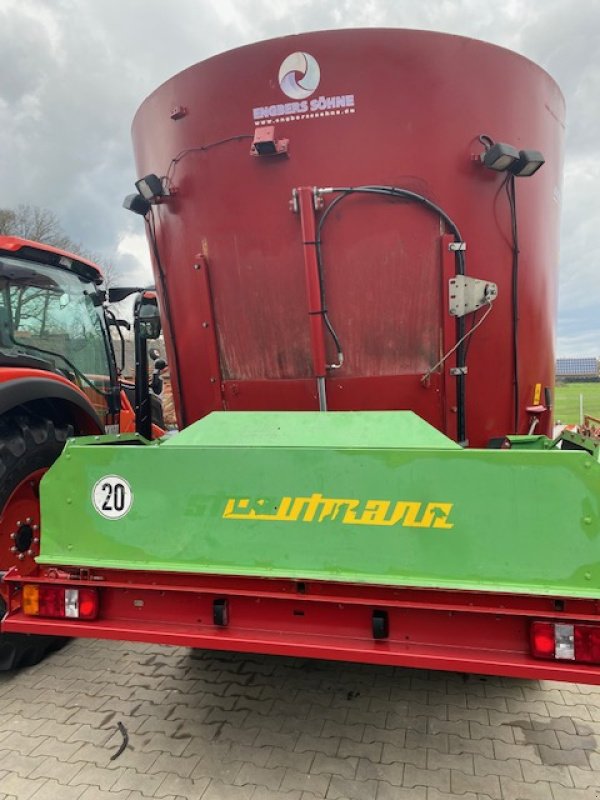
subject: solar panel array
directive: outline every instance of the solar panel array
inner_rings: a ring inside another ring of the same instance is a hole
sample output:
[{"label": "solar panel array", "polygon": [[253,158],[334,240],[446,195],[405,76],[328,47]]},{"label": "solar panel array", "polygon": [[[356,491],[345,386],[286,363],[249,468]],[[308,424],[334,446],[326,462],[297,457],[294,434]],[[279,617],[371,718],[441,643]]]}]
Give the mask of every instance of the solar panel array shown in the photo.
[{"label": "solar panel array", "polygon": [[587,377],[598,376],[599,370],[598,358],[589,357],[584,358],[560,358],[556,360],[556,377],[567,376],[578,376]]}]

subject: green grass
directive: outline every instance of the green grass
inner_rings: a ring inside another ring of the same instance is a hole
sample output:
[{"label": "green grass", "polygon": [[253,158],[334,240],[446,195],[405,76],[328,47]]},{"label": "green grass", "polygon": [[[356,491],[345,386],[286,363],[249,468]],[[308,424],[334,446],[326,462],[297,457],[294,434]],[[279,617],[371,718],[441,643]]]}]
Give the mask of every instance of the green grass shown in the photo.
[{"label": "green grass", "polygon": [[565,424],[579,424],[579,396],[583,394],[583,409],[585,414],[600,418],[600,383],[584,383],[556,384],[554,418]]}]

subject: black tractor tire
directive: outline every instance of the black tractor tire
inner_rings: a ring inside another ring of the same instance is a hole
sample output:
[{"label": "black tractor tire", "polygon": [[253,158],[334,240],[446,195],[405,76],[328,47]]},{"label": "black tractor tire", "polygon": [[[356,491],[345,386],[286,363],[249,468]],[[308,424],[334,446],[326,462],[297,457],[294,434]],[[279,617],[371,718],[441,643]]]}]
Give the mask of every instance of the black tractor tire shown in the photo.
[{"label": "black tractor tire", "polygon": [[[30,475],[39,470],[50,467],[61,453],[67,439],[73,435],[73,427],[23,410],[6,413],[0,419],[0,519],[4,512],[5,506],[15,489]],[[0,633],[0,672],[34,665],[66,643],[66,637],[12,633]],[[0,619],[5,615],[6,604],[0,595]],[[0,563],[0,571],[5,571],[11,564]],[[0,529],[0,537],[9,536],[8,531]],[[6,552],[6,542],[3,542],[2,553]]]}]

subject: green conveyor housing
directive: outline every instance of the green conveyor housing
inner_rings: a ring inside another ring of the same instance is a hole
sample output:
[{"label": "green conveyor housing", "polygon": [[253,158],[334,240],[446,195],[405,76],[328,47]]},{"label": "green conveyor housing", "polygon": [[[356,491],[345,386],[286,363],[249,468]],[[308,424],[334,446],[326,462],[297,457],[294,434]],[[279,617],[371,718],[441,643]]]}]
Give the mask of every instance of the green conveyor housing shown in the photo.
[{"label": "green conveyor housing", "polygon": [[[600,463],[588,452],[551,449],[542,437],[528,441],[529,447],[500,450],[464,450],[411,412],[216,412],[172,437],[148,444],[134,437],[89,437],[69,441],[63,454],[42,481],[42,551],[38,562],[49,565],[253,576],[584,597],[600,596]],[[97,509],[98,489],[109,475],[130,489],[132,500],[126,514],[108,519]]]}]

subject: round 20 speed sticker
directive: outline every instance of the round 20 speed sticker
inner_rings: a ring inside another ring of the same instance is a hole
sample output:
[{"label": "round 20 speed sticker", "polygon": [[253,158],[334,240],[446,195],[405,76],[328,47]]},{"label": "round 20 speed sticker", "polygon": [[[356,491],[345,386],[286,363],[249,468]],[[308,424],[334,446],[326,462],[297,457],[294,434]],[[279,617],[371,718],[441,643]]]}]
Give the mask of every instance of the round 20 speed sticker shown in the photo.
[{"label": "round 20 speed sticker", "polygon": [[117,475],[107,475],[96,482],[92,491],[92,502],[96,511],[104,517],[108,519],[118,519],[126,515],[129,511],[133,502],[133,493],[127,480]]}]

